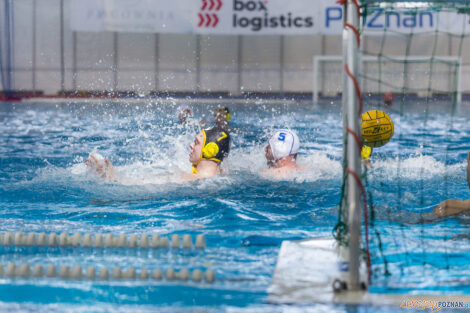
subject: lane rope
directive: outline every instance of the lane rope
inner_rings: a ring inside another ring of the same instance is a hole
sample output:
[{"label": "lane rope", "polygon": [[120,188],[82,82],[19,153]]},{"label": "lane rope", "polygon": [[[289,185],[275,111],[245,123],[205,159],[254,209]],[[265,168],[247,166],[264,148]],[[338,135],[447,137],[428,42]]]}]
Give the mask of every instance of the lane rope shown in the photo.
[{"label": "lane rope", "polygon": [[13,262],[6,264],[6,268],[0,264],[0,277],[19,278],[27,279],[28,278],[60,278],[70,280],[137,280],[135,279],[144,280],[162,280],[163,278],[168,281],[186,281],[191,280],[195,282],[202,282],[203,280],[208,283],[213,283],[216,279],[214,270],[208,269],[204,272],[200,269],[195,269],[191,272],[185,268],[176,271],[172,268],[168,268],[164,273],[161,269],[154,269],[150,272],[147,268],[143,268],[138,271],[133,267],[129,267],[124,269],[118,266],[110,268],[104,267],[98,268],[94,266],[88,266],[85,270],[79,265],[72,266],[66,265],[56,266],[52,264],[47,265],[37,264],[31,267],[29,263],[23,263],[18,266]]},{"label": "lane rope", "polygon": [[[95,248],[127,248],[134,249],[138,248],[145,249],[169,248],[176,249],[182,248],[187,249],[193,249],[193,240],[190,234],[184,234],[181,241],[179,234],[173,234],[170,238],[156,234],[151,235],[145,234],[138,235],[134,234],[127,235],[122,233],[118,235],[114,235],[110,233],[103,234],[98,233],[93,236],[89,233],[74,233],[70,235],[67,233],[63,232],[58,235],[54,233],[47,234],[43,232],[39,233],[32,232],[25,234],[21,232],[12,233],[13,232],[0,233],[0,245],[8,246],[43,247],[72,247]],[[195,240],[194,247],[197,249],[205,249],[206,245],[205,235],[197,234]]]}]

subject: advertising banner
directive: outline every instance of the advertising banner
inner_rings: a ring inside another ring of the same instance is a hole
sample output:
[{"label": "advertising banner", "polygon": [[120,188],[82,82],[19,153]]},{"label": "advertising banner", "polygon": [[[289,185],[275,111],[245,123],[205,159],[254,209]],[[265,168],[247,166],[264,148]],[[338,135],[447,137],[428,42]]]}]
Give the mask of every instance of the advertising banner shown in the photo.
[{"label": "advertising banner", "polygon": [[[323,32],[324,27],[323,14],[325,5],[329,3],[334,5],[334,1],[276,0],[199,0],[200,4],[194,26],[197,33],[230,34],[252,35],[261,34],[319,34]],[[341,23],[338,23],[339,27],[339,32],[341,32]],[[218,5],[211,5],[214,3]]]},{"label": "advertising banner", "polygon": [[[77,31],[96,31],[172,33],[221,34],[228,35],[278,35],[341,34],[343,21],[343,8],[333,0],[171,0],[71,0],[71,29]],[[452,12],[440,12],[429,9],[421,8],[404,10],[386,11],[382,9],[369,9],[363,21],[363,29],[366,34],[382,34],[385,27],[388,31],[402,33],[416,33],[431,32],[437,30],[460,34],[470,32],[469,15]]]},{"label": "advertising banner", "polygon": [[196,4],[194,0],[101,0],[72,0],[70,5],[71,29],[77,31],[82,31],[99,32],[103,31],[124,32],[165,33],[193,33],[193,16],[196,9],[191,7]]}]

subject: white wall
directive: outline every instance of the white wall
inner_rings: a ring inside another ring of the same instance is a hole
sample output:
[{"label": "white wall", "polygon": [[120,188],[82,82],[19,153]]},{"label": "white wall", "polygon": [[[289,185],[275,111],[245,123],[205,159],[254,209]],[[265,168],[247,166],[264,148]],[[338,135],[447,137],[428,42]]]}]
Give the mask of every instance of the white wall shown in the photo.
[{"label": "white wall", "polygon": [[[69,1],[64,1],[64,24],[63,51],[61,47],[60,28],[60,0],[46,0],[36,1],[36,9],[33,8],[33,0],[12,1],[14,8],[14,62],[13,66],[14,88],[18,90],[41,90],[48,94],[54,94],[61,90],[63,80],[65,90],[134,91],[145,94],[154,91],[174,91],[229,92],[235,94],[252,91],[261,92],[295,92],[312,93],[313,67],[313,55],[342,55],[342,37],[335,35],[317,35],[279,36],[275,35],[247,36],[172,34],[104,33],[71,32],[69,25]],[[363,48],[371,54],[402,55],[461,55],[463,63],[470,64],[470,44],[467,38],[463,40],[458,36],[426,34],[413,36],[411,45],[408,45],[408,36],[388,34],[383,37],[369,36],[363,38]],[[321,69],[322,73],[321,90],[328,95],[341,91],[341,66],[324,64]],[[432,88],[450,88],[448,76],[443,77],[433,76]],[[466,65],[463,69],[463,90],[470,91],[470,67]],[[413,82],[421,81],[418,87],[427,88],[429,84],[426,77],[409,77]],[[375,82],[365,82],[366,91],[377,92],[381,87]],[[0,16],[4,18],[3,6],[0,6]],[[64,69],[60,68],[62,57],[64,61]],[[33,26],[34,16],[37,22]],[[394,80],[399,82],[403,77]]]}]

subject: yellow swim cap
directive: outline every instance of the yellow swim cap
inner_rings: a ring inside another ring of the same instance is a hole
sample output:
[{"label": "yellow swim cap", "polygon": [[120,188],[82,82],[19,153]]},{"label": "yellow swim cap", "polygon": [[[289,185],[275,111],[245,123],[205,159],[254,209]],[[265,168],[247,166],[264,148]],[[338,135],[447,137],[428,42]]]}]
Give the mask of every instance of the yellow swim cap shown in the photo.
[{"label": "yellow swim cap", "polygon": [[217,127],[213,127],[202,131],[204,135],[203,147],[201,153],[201,160],[211,160],[219,163],[229,154],[230,146],[230,135],[228,131]]},{"label": "yellow swim cap", "polygon": [[361,151],[361,157],[363,161],[370,160],[370,157],[372,153],[372,148],[366,145],[363,145]]}]

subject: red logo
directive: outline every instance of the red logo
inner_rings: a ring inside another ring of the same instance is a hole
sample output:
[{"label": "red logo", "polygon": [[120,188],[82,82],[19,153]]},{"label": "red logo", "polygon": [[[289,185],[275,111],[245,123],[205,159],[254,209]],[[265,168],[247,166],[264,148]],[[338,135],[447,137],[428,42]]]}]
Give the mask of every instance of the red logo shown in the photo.
[{"label": "red logo", "polygon": [[198,13],[199,20],[198,27],[207,27],[205,28],[211,27],[213,28],[217,26],[217,25],[219,21],[218,15],[213,11],[219,11],[221,8],[223,4],[221,0],[200,0],[202,1],[202,5],[200,9],[201,12]]}]

